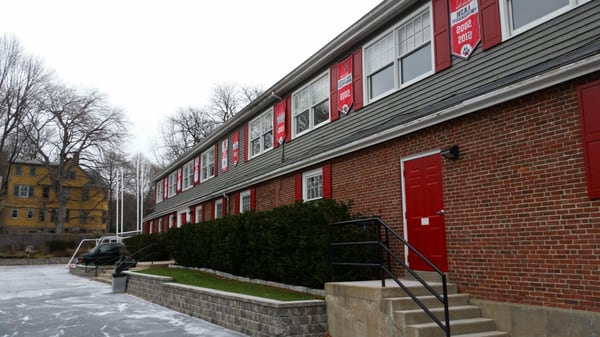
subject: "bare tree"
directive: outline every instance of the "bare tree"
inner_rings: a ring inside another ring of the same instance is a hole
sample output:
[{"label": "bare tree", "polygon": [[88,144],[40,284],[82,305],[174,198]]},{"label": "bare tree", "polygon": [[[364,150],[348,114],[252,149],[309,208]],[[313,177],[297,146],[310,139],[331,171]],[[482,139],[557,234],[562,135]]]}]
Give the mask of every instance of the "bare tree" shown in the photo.
[{"label": "bare tree", "polygon": [[218,127],[230,119],[244,106],[256,99],[263,91],[262,87],[257,85],[242,85],[221,82],[212,87],[208,107],[204,108],[189,107],[177,109],[174,115],[168,117],[162,125],[160,143],[155,146],[156,151],[154,155],[155,160],[159,165],[164,166],[175,160],[206,138]]},{"label": "bare tree", "polygon": [[213,86],[211,95],[209,100],[211,111],[219,123],[224,123],[235,115],[241,107],[242,103],[237,84],[221,82]]},{"label": "bare tree", "polygon": [[31,123],[32,127],[28,135],[32,144],[37,144],[37,151],[47,168],[52,187],[58,198],[59,206],[56,221],[56,232],[61,233],[64,228],[67,201],[69,197],[67,191],[64,187],[65,180],[69,178],[70,168],[74,165],[93,168],[100,154],[115,148],[119,148],[126,135],[124,117],[120,110],[108,105],[104,96],[95,91],[81,93],[60,85],[48,85],[39,101],[39,111],[32,116]]},{"label": "bare tree", "polygon": [[16,39],[5,35],[0,38],[0,153],[4,153],[3,164],[0,170],[1,179],[0,183],[0,200],[5,197],[8,176],[12,163],[22,152],[24,144],[28,144],[25,140],[26,130],[31,127],[26,122],[26,117],[31,111],[34,104],[42,89],[51,80],[51,75],[45,70],[40,61],[30,56],[25,55]]},{"label": "bare tree", "polygon": [[174,115],[167,117],[166,123],[163,123],[161,129],[161,136],[163,144],[163,154],[159,156],[161,157],[163,164],[174,160],[210,135],[219,124],[207,110],[193,107],[179,108]]}]

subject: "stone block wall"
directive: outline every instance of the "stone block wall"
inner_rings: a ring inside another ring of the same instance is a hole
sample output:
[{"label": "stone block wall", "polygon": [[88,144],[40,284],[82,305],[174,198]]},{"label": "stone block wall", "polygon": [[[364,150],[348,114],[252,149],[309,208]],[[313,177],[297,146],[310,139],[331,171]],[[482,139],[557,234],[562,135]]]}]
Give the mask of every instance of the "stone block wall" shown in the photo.
[{"label": "stone block wall", "polygon": [[128,277],[127,293],[134,295],[160,305],[254,337],[320,337],[324,335],[327,329],[327,315],[325,301],[317,300],[286,302],[236,294],[173,283],[171,278],[141,274],[127,271]]}]

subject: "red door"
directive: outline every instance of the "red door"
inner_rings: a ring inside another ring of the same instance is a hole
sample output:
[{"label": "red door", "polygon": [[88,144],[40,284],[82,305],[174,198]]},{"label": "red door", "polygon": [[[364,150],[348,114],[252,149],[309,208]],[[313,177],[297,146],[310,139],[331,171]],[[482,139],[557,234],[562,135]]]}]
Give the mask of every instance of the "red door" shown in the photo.
[{"label": "red door", "polygon": [[[407,241],[418,250],[442,271],[447,271],[447,261],[446,242],[444,218],[441,173],[441,157],[439,153],[404,162],[405,198],[407,229]],[[415,270],[429,271],[433,269],[415,254],[409,251],[408,256],[409,266]]]}]

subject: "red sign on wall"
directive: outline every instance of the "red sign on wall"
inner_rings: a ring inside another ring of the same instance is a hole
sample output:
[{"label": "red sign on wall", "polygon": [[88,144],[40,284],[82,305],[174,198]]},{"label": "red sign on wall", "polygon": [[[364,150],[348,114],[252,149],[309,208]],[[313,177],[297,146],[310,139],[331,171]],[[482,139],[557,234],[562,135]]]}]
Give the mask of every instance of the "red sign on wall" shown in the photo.
[{"label": "red sign on wall", "polygon": [[480,41],[480,30],[479,17],[478,0],[449,0],[452,47],[452,54],[462,58],[468,59]]},{"label": "red sign on wall", "polygon": [[338,64],[337,79],[338,101],[338,110],[346,115],[350,110],[353,103],[353,76],[352,71],[353,67],[352,62],[352,56],[349,56],[348,58]]},{"label": "red sign on wall", "polygon": [[226,139],[222,141],[221,146],[221,168],[222,172],[227,172],[228,168],[228,139]]},{"label": "red sign on wall", "polygon": [[237,131],[233,134],[232,139],[232,161],[234,166],[237,166],[239,158],[239,131]]},{"label": "red sign on wall", "polygon": [[285,131],[286,111],[286,100],[284,100],[276,104],[275,107],[276,120],[275,139],[280,145],[283,143],[286,137]]}]

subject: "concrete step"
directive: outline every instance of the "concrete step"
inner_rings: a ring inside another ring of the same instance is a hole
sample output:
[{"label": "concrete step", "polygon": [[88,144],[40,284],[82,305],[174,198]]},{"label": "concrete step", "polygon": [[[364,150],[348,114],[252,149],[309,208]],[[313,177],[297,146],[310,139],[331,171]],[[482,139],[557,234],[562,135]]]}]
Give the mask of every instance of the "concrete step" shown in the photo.
[{"label": "concrete step", "polygon": [[510,337],[510,334],[506,332],[500,331],[489,331],[487,332],[480,332],[471,334],[467,334],[457,335],[452,334],[452,337]]},{"label": "concrete step", "polygon": [[[452,320],[450,323],[451,332],[452,336],[456,336],[480,333],[494,331],[496,330],[495,326],[495,322],[493,319],[483,318],[471,318],[469,319]],[[445,332],[434,322],[427,323],[408,325],[406,328],[406,337],[446,337]]]},{"label": "concrete step", "polygon": [[[426,312],[419,308],[410,310],[396,311],[394,313],[394,322],[400,326],[426,323],[434,321]],[[468,305],[464,305],[462,306],[453,306],[449,307],[449,315],[451,321],[467,319],[480,318],[481,316],[481,311],[478,306]],[[443,324],[445,321],[444,307],[440,308],[428,308]]]},{"label": "concrete step", "polygon": [[99,273],[98,276],[92,277],[93,280],[96,281],[108,284],[112,284],[112,272],[102,272],[104,273]]},{"label": "concrete step", "polygon": [[[388,304],[392,311],[420,309],[419,305],[410,297],[401,297],[397,298],[389,298],[385,300]],[[470,298],[470,294],[448,294],[448,300],[449,306],[457,306],[468,305]],[[430,296],[419,296],[418,298],[426,307],[430,309],[434,308],[443,307],[443,304],[435,297],[432,295]]]}]

